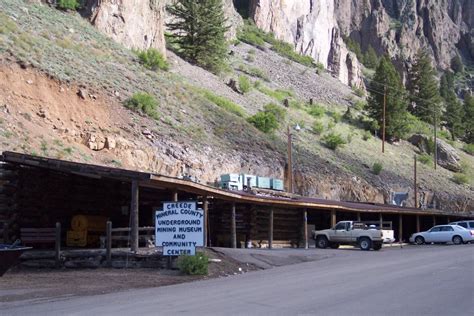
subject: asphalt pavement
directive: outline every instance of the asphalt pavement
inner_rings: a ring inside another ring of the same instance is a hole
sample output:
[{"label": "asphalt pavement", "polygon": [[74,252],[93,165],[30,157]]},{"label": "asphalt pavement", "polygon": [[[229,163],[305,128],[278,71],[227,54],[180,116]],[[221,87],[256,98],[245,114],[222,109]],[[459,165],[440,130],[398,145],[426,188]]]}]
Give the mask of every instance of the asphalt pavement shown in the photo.
[{"label": "asphalt pavement", "polygon": [[[310,248],[307,253],[321,255],[317,261],[300,263],[223,278],[149,289],[133,290],[111,294],[56,300],[41,303],[29,302],[3,304],[0,308],[0,315],[171,315],[175,314],[212,315],[293,315],[297,314],[330,315],[474,315],[474,245],[427,245],[417,246],[385,248],[380,251],[363,252],[357,249],[322,250]],[[276,252],[280,250],[265,250]]]}]

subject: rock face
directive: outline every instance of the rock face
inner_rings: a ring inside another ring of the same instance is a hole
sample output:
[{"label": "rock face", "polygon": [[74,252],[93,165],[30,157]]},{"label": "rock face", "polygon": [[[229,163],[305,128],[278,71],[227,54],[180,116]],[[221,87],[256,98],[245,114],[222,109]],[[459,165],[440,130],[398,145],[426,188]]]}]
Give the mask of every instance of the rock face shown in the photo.
[{"label": "rock face", "polygon": [[103,32],[118,42],[129,48],[142,49],[155,48],[165,54],[164,23],[165,6],[163,1],[153,0],[89,0],[87,6],[91,14],[91,23]]},{"label": "rock face", "polygon": [[[440,166],[444,168],[452,171],[457,172],[461,171],[460,156],[453,147],[442,140],[438,139],[437,142],[437,161]],[[408,139],[412,144],[416,146],[423,152],[427,153],[429,145],[428,146],[429,141],[427,137],[419,134],[415,134]]]},{"label": "rock face", "polygon": [[474,33],[473,29],[474,23],[474,2],[470,0],[381,0],[359,1],[334,0],[337,14],[338,24],[343,34],[352,38],[360,43],[363,51],[371,44],[379,54],[386,52],[400,60],[406,60],[410,61],[420,48],[428,49],[432,55],[439,67],[445,69],[449,67],[451,59],[459,52],[468,60],[472,60],[474,55],[473,44]]},{"label": "rock face", "polygon": [[293,0],[251,0],[250,12],[258,27],[266,31],[273,32],[280,39],[293,44],[299,53],[309,55],[322,64],[344,83],[357,86],[360,82],[359,64],[354,56],[348,51],[341,37],[350,37],[361,45],[362,51],[366,51],[370,44],[380,54],[387,53],[395,58],[400,71],[405,71],[415,55],[420,48],[428,49],[439,67],[445,69],[449,67],[452,58],[459,52],[467,61],[472,61],[474,57],[474,2],[470,0],[372,0],[360,1],[338,0],[311,0],[307,1]]},{"label": "rock face", "polygon": [[287,0],[252,0],[250,9],[251,15],[258,27],[267,32],[272,32],[279,39],[293,44],[297,52],[310,56],[320,63],[344,83],[354,86],[362,86],[359,64],[353,53],[349,52],[343,41],[336,17],[337,13],[334,0],[307,1]]},{"label": "rock face", "polygon": [[[92,23],[100,30],[118,42],[129,48],[142,49],[155,48],[159,50],[162,54],[166,54],[166,45],[164,35],[166,28],[166,23],[171,18],[167,15],[166,6],[174,2],[171,0],[88,0],[86,8]],[[235,38],[238,29],[243,23],[242,17],[236,12],[232,0],[223,0],[223,7],[225,15],[228,20],[229,29],[226,35],[229,40]]]}]

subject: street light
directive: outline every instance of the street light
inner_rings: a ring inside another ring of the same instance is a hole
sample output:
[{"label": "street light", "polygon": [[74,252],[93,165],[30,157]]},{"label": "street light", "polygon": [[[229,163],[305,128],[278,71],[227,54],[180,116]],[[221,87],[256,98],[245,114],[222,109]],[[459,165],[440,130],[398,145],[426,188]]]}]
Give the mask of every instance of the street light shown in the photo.
[{"label": "street light", "polygon": [[[288,163],[288,189],[289,193],[294,193],[293,166],[292,162],[293,158],[292,153],[292,131],[290,125],[288,125],[287,130],[288,144],[287,142],[288,151],[287,155]],[[294,127],[294,131],[298,132],[302,129],[301,128],[297,123]]]}]

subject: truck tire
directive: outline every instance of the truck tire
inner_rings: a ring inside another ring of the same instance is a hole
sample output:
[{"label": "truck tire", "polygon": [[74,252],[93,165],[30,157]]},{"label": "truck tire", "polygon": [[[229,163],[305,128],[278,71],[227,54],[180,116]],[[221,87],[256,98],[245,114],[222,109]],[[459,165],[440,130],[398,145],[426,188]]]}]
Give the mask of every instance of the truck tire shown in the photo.
[{"label": "truck tire", "polygon": [[380,243],[377,243],[373,244],[373,249],[377,251],[381,249],[382,248],[382,244]]},{"label": "truck tire", "polygon": [[329,245],[331,249],[338,249],[340,245],[338,244],[340,243],[330,243]]},{"label": "truck tire", "polygon": [[323,249],[328,247],[329,243],[328,239],[324,236],[317,236],[316,241],[316,247],[319,248]]},{"label": "truck tire", "polygon": [[372,244],[371,240],[367,237],[361,237],[359,240],[359,246],[361,250],[367,251],[371,249],[372,245]]}]

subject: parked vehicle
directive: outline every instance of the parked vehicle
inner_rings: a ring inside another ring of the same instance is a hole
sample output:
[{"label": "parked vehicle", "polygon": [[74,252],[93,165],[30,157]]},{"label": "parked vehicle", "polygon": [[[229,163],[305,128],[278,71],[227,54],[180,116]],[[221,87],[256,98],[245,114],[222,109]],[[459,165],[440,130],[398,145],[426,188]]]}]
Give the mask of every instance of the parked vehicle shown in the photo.
[{"label": "parked vehicle", "polygon": [[382,231],[375,229],[369,229],[364,223],[351,221],[340,221],[333,228],[319,231],[312,231],[312,236],[316,242],[316,247],[321,248],[325,248],[330,247],[336,250],[341,245],[354,245],[359,246],[361,250],[370,250],[371,248],[375,250],[380,250],[382,246]]},{"label": "parked vehicle", "polygon": [[458,221],[449,223],[449,225],[458,225],[463,227],[469,230],[474,233],[474,220],[464,220],[462,221]]},{"label": "parked vehicle", "polygon": [[411,242],[419,245],[427,243],[452,243],[457,245],[465,243],[474,241],[474,234],[470,231],[458,225],[437,225],[428,230],[428,231],[416,233],[411,236],[409,240]]}]

